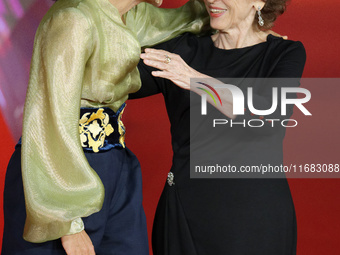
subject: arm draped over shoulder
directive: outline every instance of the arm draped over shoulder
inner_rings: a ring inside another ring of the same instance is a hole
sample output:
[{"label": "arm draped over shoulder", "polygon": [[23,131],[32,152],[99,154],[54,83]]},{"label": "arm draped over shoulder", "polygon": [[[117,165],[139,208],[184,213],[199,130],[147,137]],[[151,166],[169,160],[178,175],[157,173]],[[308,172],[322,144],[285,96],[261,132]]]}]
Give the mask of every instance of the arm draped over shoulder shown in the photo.
[{"label": "arm draped over shoulder", "polygon": [[131,30],[135,32],[140,43],[141,47],[149,47],[169,40],[183,33],[188,32],[196,34],[201,33],[203,29],[209,25],[210,20],[208,12],[207,12],[203,1],[199,0],[189,0],[186,4],[179,8],[171,9],[158,8],[150,4],[144,3],[140,3],[127,13],[126,17],[126,23]]}]

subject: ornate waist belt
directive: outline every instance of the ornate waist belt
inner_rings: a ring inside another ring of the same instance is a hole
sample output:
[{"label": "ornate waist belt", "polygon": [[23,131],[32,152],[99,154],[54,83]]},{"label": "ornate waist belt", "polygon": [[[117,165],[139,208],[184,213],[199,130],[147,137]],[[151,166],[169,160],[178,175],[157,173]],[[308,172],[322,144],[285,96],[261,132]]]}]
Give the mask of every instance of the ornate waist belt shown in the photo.
[{"label": "ornate waist belt", "polygon": [[125,148],[125,127],[121,119],[126,105],[125,102],[116,113],[111,109],[106,107],[100,108],[81,108],[80,112],[79,129],[81,144],[85,151],[91,151],[96,153],[100,151],[106,151],[115,147],[121,147]]}]

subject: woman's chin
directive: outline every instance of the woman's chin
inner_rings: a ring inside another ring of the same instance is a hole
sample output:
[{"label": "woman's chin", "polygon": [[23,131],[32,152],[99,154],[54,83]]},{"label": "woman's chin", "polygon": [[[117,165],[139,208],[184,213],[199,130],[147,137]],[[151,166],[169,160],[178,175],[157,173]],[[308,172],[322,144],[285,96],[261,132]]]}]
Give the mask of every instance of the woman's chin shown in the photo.
[{"label": "woman's chin", "polygon": [[227,26],[225,24],[221,24],[221,22],[217,22],[212,20],[210,20],[210,27],[215,30],[220,30],[218,31],[223,30],[227,30]]}]

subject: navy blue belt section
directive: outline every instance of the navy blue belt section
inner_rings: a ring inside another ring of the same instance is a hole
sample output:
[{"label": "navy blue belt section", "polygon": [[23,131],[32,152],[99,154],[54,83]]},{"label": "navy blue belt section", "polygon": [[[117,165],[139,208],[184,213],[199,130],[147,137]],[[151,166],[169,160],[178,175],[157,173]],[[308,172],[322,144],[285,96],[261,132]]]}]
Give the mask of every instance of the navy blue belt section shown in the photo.
[{"label": "navy blue belt section", "polygon": [[120,147],[125,148],[125,127],[121,119],[126,105],[125,103],[117,110],[119,111],[115,112],[111,109],[106,107],[98,108],[81,108],[80,112],[79,129],[81,144],[84,150],[96,153],[100,151],[106,151],[115,147]]},{"label": "navy blue belt section", "polygon": [[[125,127],[121,119],[126,105],[125,103],[117,110],[119,111],[115,112],[110,108],[106,107],[98,108],[81,108],[80,110],[79,131],[81,143],[84,151],[97,153],[97,152],[110,150],[111,149],[117,147],[125,148]],[[21,137],[18,142],[18,145],[21,145]]]}]

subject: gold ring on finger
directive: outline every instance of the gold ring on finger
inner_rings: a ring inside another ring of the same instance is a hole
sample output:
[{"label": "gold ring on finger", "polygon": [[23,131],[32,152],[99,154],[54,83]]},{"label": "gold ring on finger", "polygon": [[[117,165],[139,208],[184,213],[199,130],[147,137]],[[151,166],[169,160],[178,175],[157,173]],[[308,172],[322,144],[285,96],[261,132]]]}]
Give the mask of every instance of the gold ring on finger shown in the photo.
[{"label": "gold ring on finger", "polygon": [[171,62],[171,58],[167,55],[165,55],[165,58],[164,63],[169,64]]}]

